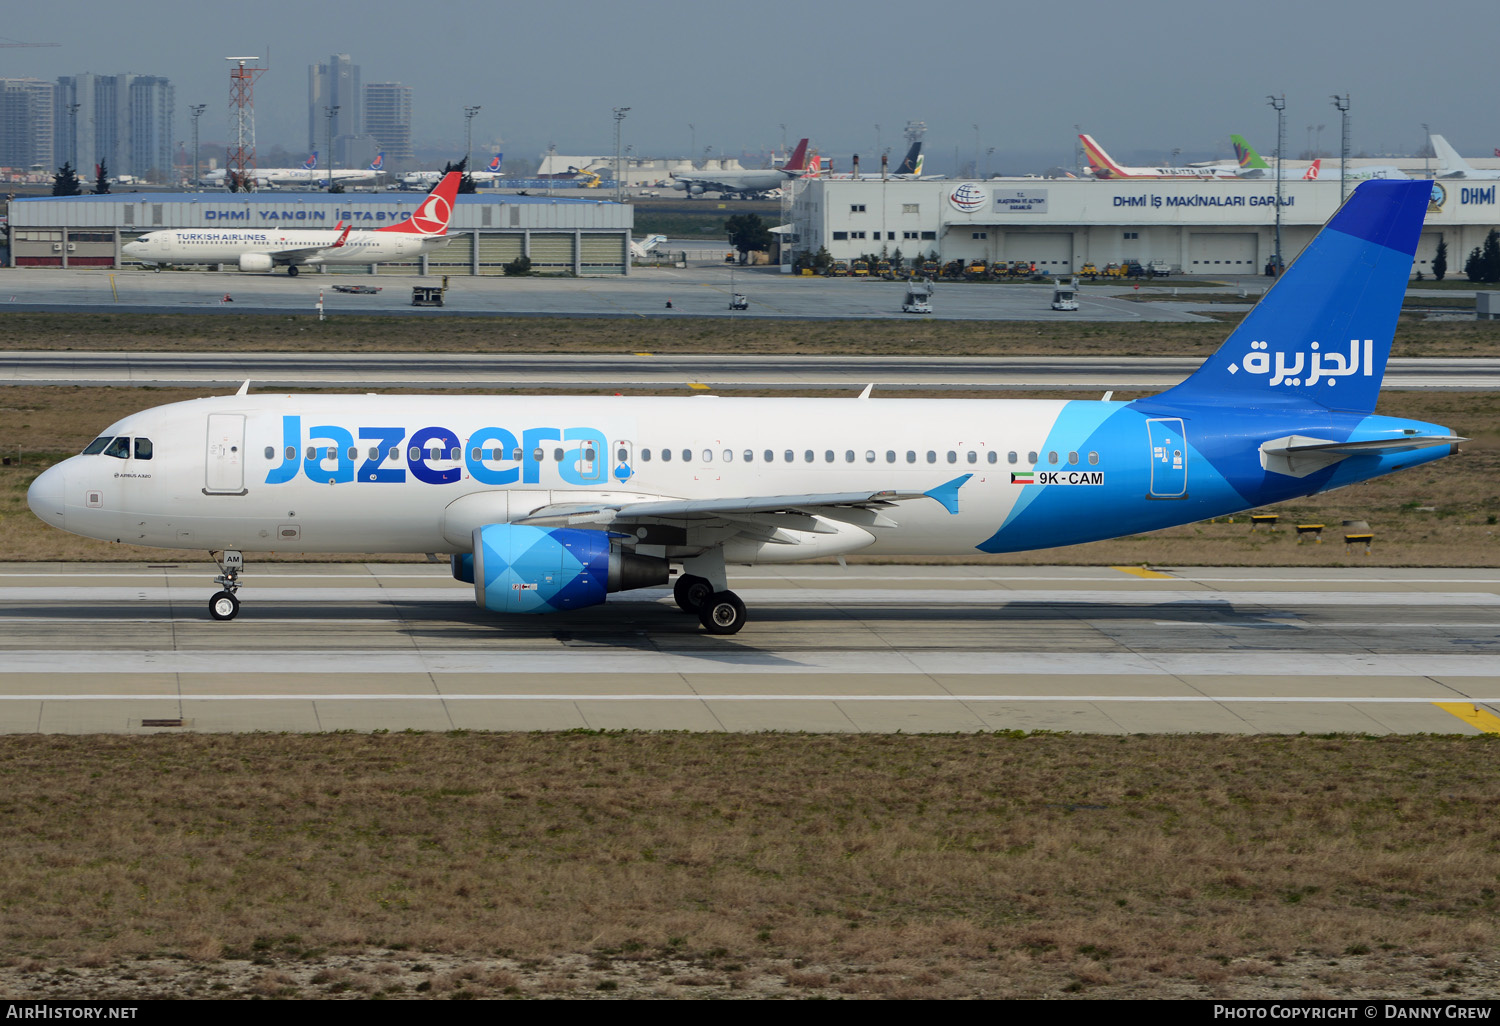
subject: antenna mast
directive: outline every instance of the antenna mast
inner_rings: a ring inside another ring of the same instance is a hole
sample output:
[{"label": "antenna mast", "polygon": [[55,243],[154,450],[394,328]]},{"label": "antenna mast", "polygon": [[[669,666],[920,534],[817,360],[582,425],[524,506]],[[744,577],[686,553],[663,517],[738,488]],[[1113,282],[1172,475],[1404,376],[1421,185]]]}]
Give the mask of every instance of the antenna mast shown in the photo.
[{"label": "antenna mast", "polygon": [[233,141],[228,150],[226,163],[228,173],[246,190],[253,188],[255,166],[255,139],[253,89],[255,80],[266,71],[266,67],[247,67],[246,62],[260,60],[259,56],[225,58],[232,63],[230,74],[231,86],[230,91],[229,120],[230,134]]}]

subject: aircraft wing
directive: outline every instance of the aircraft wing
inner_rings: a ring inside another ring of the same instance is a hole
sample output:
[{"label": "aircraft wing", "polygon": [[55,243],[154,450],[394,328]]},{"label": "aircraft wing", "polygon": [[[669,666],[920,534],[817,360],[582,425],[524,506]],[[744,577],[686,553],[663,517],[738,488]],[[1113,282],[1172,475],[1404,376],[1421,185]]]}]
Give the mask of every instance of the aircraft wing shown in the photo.
[{"label": "aircraft wing", "polygon": [[575,504],[555,504],[542,507],[513,522],[545,526],[612,525],[644,520],[659,521],[747,520],[758,523],[766,515],[789,514],[805,518],[822,515],[841,520],[840,510],[866,510],[872,513],[871,522],[876,526],[896,526],[877,512],[899,502],[931,497],[955,515],[958,511],[958,491],[973,475],[965,474],[925,491],[890,490],[706,499],[672,499],[621,503]]},{"label": "aircraft wing", "polygon": [[325,251],[343,247],[352,226],[344,226],[342,232],[334,242],[328,245],[300,247],[282,250],[270,254],[274,260],[287,263],[298,263]]}]

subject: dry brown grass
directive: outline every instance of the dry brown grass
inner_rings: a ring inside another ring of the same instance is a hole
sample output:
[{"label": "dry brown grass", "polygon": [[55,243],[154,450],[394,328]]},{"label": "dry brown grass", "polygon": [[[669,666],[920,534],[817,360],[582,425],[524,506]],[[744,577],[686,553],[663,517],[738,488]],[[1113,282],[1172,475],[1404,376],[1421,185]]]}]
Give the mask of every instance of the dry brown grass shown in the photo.
[{"label": "dry brown grass", "polygon": [[[332,352],[631,353],[644,350],[665,354],[725,352],[727,345],[740,354],[979,355],[1044,355],[1208,356],[1242,314],[1225,314],[1211,322],[1184,323],[961,321],[799,321],[747,319],[735,322],[731,341],[722,318],[623,318],[342,316],[320,323],[315,317],[278,314],[114,314],[92,310],[87,313],[9,313],[0,323],[0,350],[197,351]],[[1500,342],[1500,322],[1441,322],[1402,318],[1392,347],[1395,356],[1491,356]]]},{"label": "dry brown grass", "polygon": [[1490,814],[1500,748],[1495,738],[659,735],[579,734],[93,737],[0,737],[0,801],[7,871],[0,879],[0,986],[8,996],[214,993],[272,996],[805,995],[884,997],[1390,995],[1495,993],[1499,830]]},{"label": "dry brown grass", "polygon": [[[1279,565],[1500,566],[1500,438],[1500,397],[1492,393],[1390,392],[1383,393],[1379,413],[1442,423],[1473,439],[1458,457],[1279,507],[1283,528],[1275,533],[1251,533],[1243,516],[1232,523],[1203,523],[1086,545],[996,556],[976,553],[946,561],[1009,565],[1049,564],[1190,566],[1201,565]],[[25,504],[25,488],[45,466],[77,451],[108,424],[132,411],[206,394],[200,390],[18,386],[0,390],[0,416],[6,424],[6,446],[13,465],[0,467],[0,561],[179,559],[181,553],[124,546],[80,538],[52,529],[30,514]],[[1372,555],[1346,552],[1338,524],[1345,519],[1368,520],[1377,535]],[[1289,524],[1327,523],[1323,545],[1298,544]],[[984,397],[1097,398],[1097,393],[985,392]],[[292,555],[256,559],[299,559]]]}]

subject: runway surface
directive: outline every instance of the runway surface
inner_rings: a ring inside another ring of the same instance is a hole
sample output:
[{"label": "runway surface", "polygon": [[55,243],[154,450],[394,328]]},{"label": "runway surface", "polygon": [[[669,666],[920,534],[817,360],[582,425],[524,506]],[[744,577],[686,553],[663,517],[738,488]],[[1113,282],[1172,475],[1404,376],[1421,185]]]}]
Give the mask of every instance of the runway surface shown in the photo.
[{"label": "runway surface", "polygon": [[[231,388],[248,379],[256,391],[304,388],[476,388],[683,387],[761,390],[861,389],[866,384],[906,390],[986,390],[1028,388],[1166,388],[1183,380],[1202,363],[1196,358],[1105,357],[883,357],[751,355],[549,355],[49,352],[0,352],[0,384],[185,387],[206,386]],[[1392,388],[1500,389],[1500,358],[1391,359],[1384,380]]]},{"label": "runway surface", "polygon": [[206,614],[212,571],[207,565],[0,564],[0,732],[40,732],[647,729],[844,732],[1046,730],[1091,732],[1362,733],[1500,733],[1500,570],[1452,570],[1036,567],[806,566],[732,571],[731,586],[747,601],[751,622],[735,637],[709,637],[660,590],[616,595],[604,606],[555,617],[492,617],[473,606],[472,590],[431,564],[250,564],[239,620],[216,624]]}]

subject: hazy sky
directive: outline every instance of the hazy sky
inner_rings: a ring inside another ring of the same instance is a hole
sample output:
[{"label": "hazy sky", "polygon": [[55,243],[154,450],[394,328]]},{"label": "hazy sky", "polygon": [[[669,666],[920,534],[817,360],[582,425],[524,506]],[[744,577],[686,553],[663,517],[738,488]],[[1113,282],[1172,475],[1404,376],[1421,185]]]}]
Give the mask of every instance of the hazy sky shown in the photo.
[{"label": "hazy sky", "polygon": [[476,152],[496,145],[533,157],[555,142],[560,153],[612,153],[614,106],[629,106],[623,137],[637,155],[683,155],[768,149],[807,134],[823,153],[878,159],[876,145],[902,152],[901,129],[908,120],[926,121],[930,171],[976,155],[994,171],[1017,173],[1072,161],[1075,122],[1121,160],[1156,162],[1181,149],[1181,161],[1232,156],[1228,133],[1244,132],[1263,153],[1275,149],[1275,117],[1266,96],[1286,94],[1288,156],[1315,142],[1337,153],[1339,116],[1329,96],[1350,93],[1353,152],[1417,152],[1425,121],[1466,155],[1487,156],[1499,143],[1494,0],[1417,4],[1375,0],[1245,0],[1236,3],[1145,0],[923,3],[907,0],[619,0],[558,3],[238,0],[63,2],[8,3],[0,42],[59,43],[59,47],[0,49],[0,76],[50,78],[83,72],[163,74],[175,84],[180,138],[190,139],[188,104],[209,103],[201,128],[204,141],[228,136],[228,55],[270,54],[269,69],[256,85],[257,144],[299,150],[307,143],[307,66],[348,52],[368,82],[398,81],[414,88],[414,142],[463,149],[465,105],[483,105],[473,125]]}]

